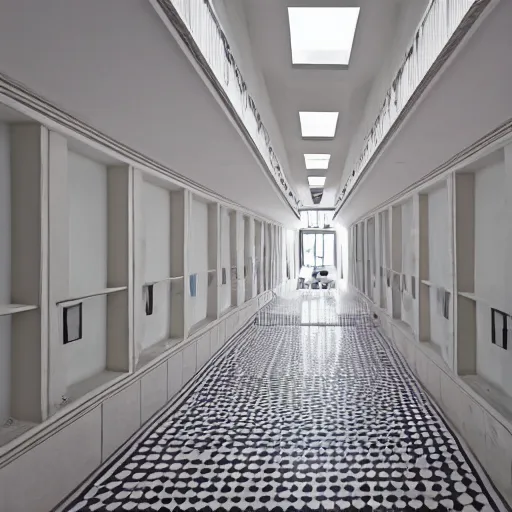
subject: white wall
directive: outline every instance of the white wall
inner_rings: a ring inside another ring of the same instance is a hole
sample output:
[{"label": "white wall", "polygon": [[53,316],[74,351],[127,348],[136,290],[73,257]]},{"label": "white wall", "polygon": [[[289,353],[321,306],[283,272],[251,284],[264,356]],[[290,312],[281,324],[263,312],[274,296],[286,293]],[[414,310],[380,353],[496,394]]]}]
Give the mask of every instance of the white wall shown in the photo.
[{"label": "white wall", "polygon": [[505,170],[503,161],[476,173],[475,180],[475,295],[483,300],[477,303],[477,373],[512,396],[512,359],[511,340],[509,340],[509,349],[505,350],[491,343],[491,306],[510,314],[511,307],[507,300],[505,276],[512,271],[509,254],[507,250],[507,236],[510,231],[511,220],[507,216],[505,189]]},{"label": "white wall", "polygon": [[221,265],[221,274],[219,277],[219,282],[222,283],[222,268],[226,268],[226,285],[221,285],[220,298],[220,311],[222,312],[231,306],[231,273],[230,269],[231,265],[230,254],[230,221],[228,209],[221,207],[220,211],[221,233],[220,257]]},{"label": "white wall", "polygon": [[[193,198],[191,202],[190,235],[189,266],[189,275],[197,274],[197,281],[196,298],[191,297],[190,305],[191,323],[193,326],[207,317],[208,258],[208,211],[207,204],[198,200]],[[189,291],[189,281],[185,283]],[[190,278],[186,276],[187,281]]]},{"label": "white wall", "polygon": [[402,207],[402,213],[401,217],[402,225],[402,273],[406,275],[407,283],[407,291],[402,292],[402,319],[414,330],[416,325],[415,314],[415,310],[413,302],[410,277],[415,275],[415,264],[417,257],[415,249],[415,234],[414,229],[415,223],[413,207],[413,202],[409,199]]},{"label": "white wall", "polygon": [[453,347],[451,328],[452,319],[445,319],[437,299],[437,288],[442,287],[451,292],[450,301],[453,301],[451,274],[450,246],[451,240],[448,221],[450,213],[448,204],[448,191],[446,186],[431,191],[428,196],[429,273],[429,279],[435,286],[430,287],[430,337],[432,342],[439,346],[446,362],[451,363],[452,359]]},{"label": "white wall", "polygon": [[[68,159],[69,213],[69,296],[78,296],[101,290],[107,287],[107,170],[105,166],[75,153],[69,152]],[[106,297],[96,297],[83,301],[83,339],[64,345],[64,352],[68,385],[85,379],[105,369],[106,363]]]},{"label": "white wall", "polygon": [[[143,192],[144,239],[145,250],[144,275],[144,282],[154,282],[171,277],[171,199],[170,191],[144,181]],[[145,328],[142,349],[147,348],[153,344],[169,337],[171,314],[171,290],[172,282],[168,281],[154,285],[153,290],[153,314],[145,317]]]},{"label": "white wall", "polygon": [[[0,305],[11,303],[10,288],[10,268],[11,252],[10,235],[11,229],[10,220],[11,216],[10,205],[10,160],[9,133],[7,124],[0,123]],[[0,426],[10,415],[10,368],[11,352],[10,348],[11,340],[11,320],[9,316],[2,316],[0,320]]]}]

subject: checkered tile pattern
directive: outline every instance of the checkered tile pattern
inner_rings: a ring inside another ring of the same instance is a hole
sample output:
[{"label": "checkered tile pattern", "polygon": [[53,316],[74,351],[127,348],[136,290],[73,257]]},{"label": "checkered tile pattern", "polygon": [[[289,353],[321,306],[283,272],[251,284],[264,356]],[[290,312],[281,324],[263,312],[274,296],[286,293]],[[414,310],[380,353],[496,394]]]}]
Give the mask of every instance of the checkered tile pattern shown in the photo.
[{"label": "checkered tile pattern", "polygon": [[[211,511],[316,511],[320,510],[389,511],[493,511],[506,510],[483,475],[477,469],[416,382],[395,350],[376,332],[367,309],[353,297],[340,298],[332,291],[308,291],[277,299],[241,339],[232,341],[196,380],[196,385],[178,408],[171,406],[152,422],[136,440],[122,449],[64,505],[64,511]],[[322,326],[300,326],[306,308],[317,300],[317,318],[336,325]]]}]

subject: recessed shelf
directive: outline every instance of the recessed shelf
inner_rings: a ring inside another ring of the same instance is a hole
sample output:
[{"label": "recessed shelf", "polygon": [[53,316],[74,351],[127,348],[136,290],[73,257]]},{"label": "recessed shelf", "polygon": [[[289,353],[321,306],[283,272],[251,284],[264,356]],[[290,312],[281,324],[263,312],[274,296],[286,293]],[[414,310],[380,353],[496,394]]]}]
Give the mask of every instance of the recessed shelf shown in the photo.
[{"label": "recessed shelf", "polygon": [[160,280],[152,281],[144,283],[145,288],[146,287],[151,286],[162,283],[167,282],[181,280],[185,277],[182,276],[178,276],[174,277],[170,277],[161,279]]},{"label": "recessed shelf", "polygon": [[88,393],[105,385],[117,378],[127,373],[107,370],[102,371],[92,376],[69,386],[66,395],[67,399],[64,405],[66,405],[80,398]]},{"label": "recessed shelf", "polygon": [[0,305],[0,316],[4,316],[34,310],[38,308],[38,306],[32,305],[9,304],[5,305]]},{"label": "recessed shelf", "polygon": [[509,420],[512,420],[512,398],[499,389],[484,378],[479,375],[464,375],[466,376],[461,376],[462,380],[467,384],[477,393],[482,397],[502,415]]},{"label": "recessed shelf", "polygon": [[168,350],[182,342],[184,338],[168,338],[152,345],[144,349],[140,354],[136,369],[139,369]]},{"label": "recessed shelf", "polygon": [[475,301],[481,301],[474,293],[462,292],[458,292],[458,295],[469,299]]},{"label": "recessed shelf", "polygon": [[429,287],[438,288],[442,288],[447,292],[451,294],[452,294],[452,290],[450,289],[445,288],[442,286],[432,282],[433,281],[425,280],[421,280],[421,283]]},{"label": "recessed shelf", "polygon": [[76,302],[84,300],[89,298],[116,293],[127,290],[126,286],[118,287],[108,288],[84,295],[70,298],[59,301],[55,304],[60,305],[71,305]]},{"label": "recessed shelf", "polygon": [[31,429],[37,425],[35,423],[20,421],[13,419],[0,426],[0,447],[5,445],[12,441]]}]

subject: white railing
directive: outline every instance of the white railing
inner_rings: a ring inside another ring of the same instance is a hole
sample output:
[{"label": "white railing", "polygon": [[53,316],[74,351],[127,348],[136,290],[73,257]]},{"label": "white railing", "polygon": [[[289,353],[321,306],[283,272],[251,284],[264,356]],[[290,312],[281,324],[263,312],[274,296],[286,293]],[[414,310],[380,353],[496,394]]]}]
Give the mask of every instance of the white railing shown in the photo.
[{"label": "white railing", "polygon": [[[235,61],[227,38],[218,20],[209,0],[158,0],[158,3],[183,37],[190,35],[224,92],[239,118],[242,122],[276,183],[295,213],[299,216],[298,209],[301,204],[297,196],[290,186],[271,143],[270,137],[244,80],[240,69]],[[176,27],[176,13],[189,34],[184,34],[183,27]]]},{"label": "white railing", "polygon": [[363,147],[356,160],[349,163],[350,174],[337,199],[335,207],[335,216],[339,211],[341,207],[386,136],[423,81],[428,72],[440,57],[448,43],[467,15],[474,9],[475,16],[489,4],[489,0],[431,0],[416,32],[412,42],[405,55],[404,60],[387,92],[381,109],[371,129],[364,140]]}]

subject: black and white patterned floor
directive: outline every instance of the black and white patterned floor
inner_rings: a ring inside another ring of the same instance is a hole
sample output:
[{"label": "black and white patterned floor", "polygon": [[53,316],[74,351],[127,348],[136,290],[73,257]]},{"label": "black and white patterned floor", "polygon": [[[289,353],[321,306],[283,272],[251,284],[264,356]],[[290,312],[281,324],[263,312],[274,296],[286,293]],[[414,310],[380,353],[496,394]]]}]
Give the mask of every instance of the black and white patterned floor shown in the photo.
[{"label": "black and white patterned floor", "polygon": [[259,322],[245,331],[244,335],[230,342],[196,378],[194,384],[140,431],[140,435],[111,458],[60,510],[67,511],[117,511],[218,510],[222,511],[415,510],[499,511],[507,510],[489,483],[420,388],[396,351],[374,329],[369,313],[357,299],[348,295],[340,299],[335,291],[303,291],[286,298],[278,298],[260,315]]}]

